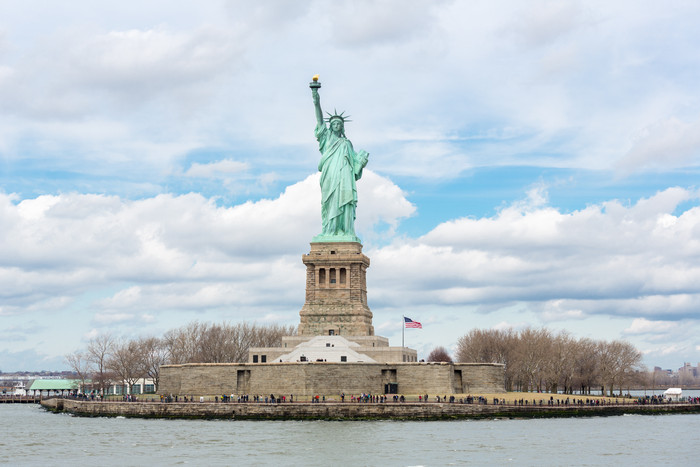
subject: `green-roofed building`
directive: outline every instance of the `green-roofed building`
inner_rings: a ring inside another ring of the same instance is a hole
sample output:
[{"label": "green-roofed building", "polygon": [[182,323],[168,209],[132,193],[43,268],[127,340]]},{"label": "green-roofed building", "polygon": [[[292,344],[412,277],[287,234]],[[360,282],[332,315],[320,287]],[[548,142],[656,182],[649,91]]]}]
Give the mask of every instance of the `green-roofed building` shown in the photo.
[{"label": "green-roofed building", "polygon": [[47,392],[49,395],[53,393],[60,393],[78,391],[80,384],[80,380],[74,379],[36,379],[30,385],[27,392],[34,391],[33,394]]}]

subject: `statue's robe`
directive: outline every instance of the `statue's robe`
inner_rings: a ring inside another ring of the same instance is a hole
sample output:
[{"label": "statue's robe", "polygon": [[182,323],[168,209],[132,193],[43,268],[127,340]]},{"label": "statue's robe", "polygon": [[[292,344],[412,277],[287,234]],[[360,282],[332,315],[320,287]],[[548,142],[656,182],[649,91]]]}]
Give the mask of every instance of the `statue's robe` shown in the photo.
[{"label": "statue's robe", "polygon": [[316,125],[315,133],[322,156],[318,165],[318,169],[321,173],[322,207],[322,235],[354,235],[354,223],[357,200],[356,180],[361,178],[362,172],[368,161],[368,155],[366,151],[355,152],[350,141],[344,137],[333,134],[325,125]]}]

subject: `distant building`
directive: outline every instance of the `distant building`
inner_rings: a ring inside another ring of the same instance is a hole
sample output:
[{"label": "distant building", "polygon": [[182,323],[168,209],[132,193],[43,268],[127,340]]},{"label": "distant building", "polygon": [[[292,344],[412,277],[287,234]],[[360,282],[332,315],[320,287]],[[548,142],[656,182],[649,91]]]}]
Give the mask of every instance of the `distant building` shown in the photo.
[{"label": "distant building", "polygon": [[657,373],[661,373],[662,375],[669,376],[673,376],[674,373],[673,370],[669,369],[662,369],[661,367],[655,366],[654,368],[654,372]]},{"label": "distant building", "polygon": [[155,394],[155,385],[153,380],[149,378],[141,378],[133,385],[131,390],[126,382],[116,382],[110,385],[107,391],[107,395],[123,395],[130,394],[134,395],[147,394]]},{"label": "distant building", "polygon": [[689,376],[693,378],[697,378],[700,373],[700,363],[698,363],[698,366],[694,366],[687,362],[682,364],[684,365],[678,369],[678,376]]},{"label": "distant building", "polygon": [[27,390],[28,394],[37,396],[42,395],[50,396],[55,395],[65,395],[79,392],[80,380],[74,379],[35,379],[30,385]]}]

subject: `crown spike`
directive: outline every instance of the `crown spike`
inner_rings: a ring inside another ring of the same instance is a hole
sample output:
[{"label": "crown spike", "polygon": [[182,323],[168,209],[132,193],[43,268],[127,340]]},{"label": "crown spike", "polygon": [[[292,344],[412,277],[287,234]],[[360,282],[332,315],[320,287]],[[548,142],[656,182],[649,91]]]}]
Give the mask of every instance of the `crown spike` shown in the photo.
[{"label": "crown spike", "polygon": [[334,108],[334,113],[332,114],[328,112],[325,113],[329,116],[324,121],[329,122],[334,119],[339,119],[345,123],[346,122],[350,122],[349,118],[350,116],[348,115],[346,116],[344,111],[339,114],[338,115],[337,109]]}]

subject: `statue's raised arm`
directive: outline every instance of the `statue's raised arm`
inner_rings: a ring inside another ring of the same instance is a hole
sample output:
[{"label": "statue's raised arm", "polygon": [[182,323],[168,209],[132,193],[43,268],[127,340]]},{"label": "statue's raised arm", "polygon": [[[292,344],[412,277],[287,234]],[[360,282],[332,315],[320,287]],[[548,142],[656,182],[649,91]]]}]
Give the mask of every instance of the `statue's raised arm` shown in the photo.
[{"label": "statue's raised arm", "polygon": [[325,124],[318,91],[321,85],[316,74],[310,84],[317,122],[315,133],[321,154],[321,159],[317,167],[321,171],[322,211],[322,233],[314,238],[313,242],[360,242],[354,231],[355,212],[357,203],[356,181],[361,178],[363,169],[367,164],[369,154],[365,151],[355,152],[351,142],[345,137],[344,124],[349,121],[343,112],[339,114],[335,112],[327,118],[328,128]]},{"label": "statue's raised arm", "polygon": [[324,125],[322,110],[320,104],[320,96],[318,90],[321,86],[318,80],[318,75],[315,75],[312,82],[310,86],[312,90],[312,99],[314,104],[317,123],[318,126]]}]

